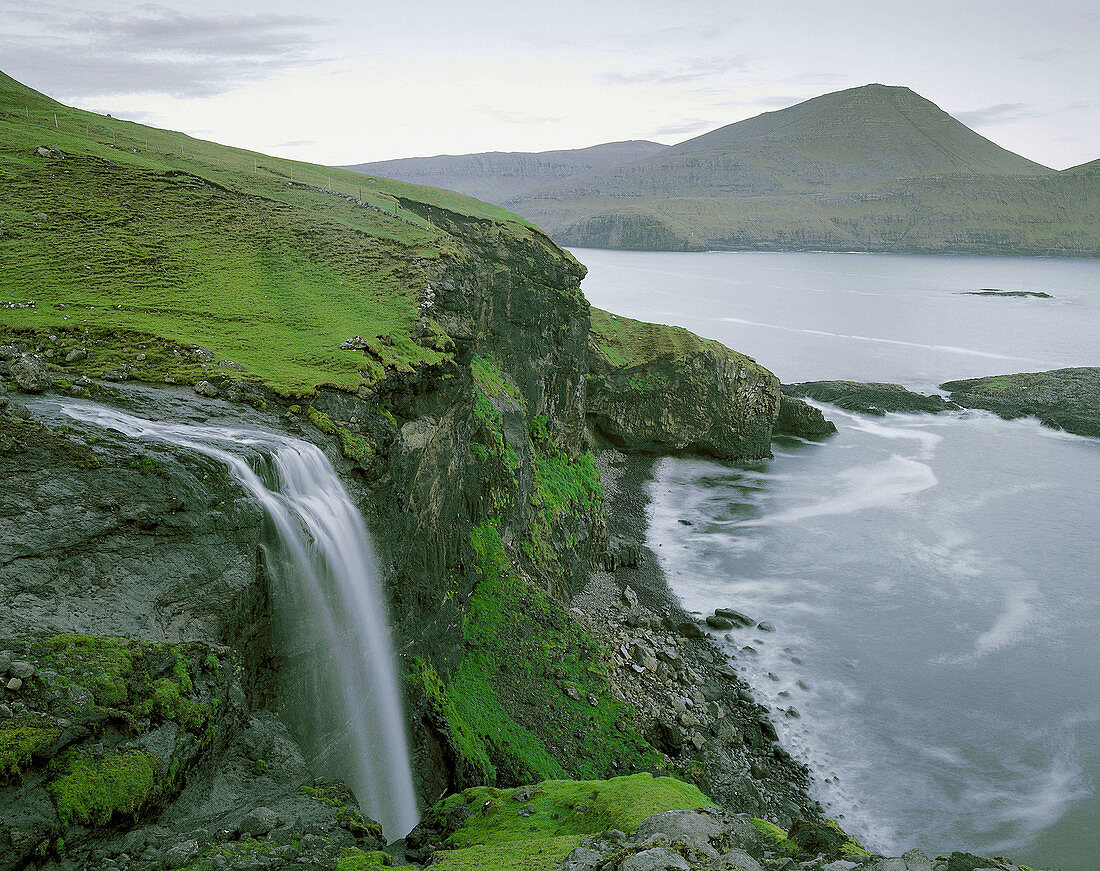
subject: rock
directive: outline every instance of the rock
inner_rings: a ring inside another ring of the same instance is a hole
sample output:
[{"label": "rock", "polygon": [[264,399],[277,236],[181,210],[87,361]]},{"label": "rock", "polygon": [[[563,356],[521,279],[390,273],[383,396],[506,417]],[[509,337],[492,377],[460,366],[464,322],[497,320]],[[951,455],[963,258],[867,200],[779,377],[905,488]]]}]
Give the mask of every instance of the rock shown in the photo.
[{"label": "rock", "polygon": [[86,359],[88,355],[87,350],[83,348],[78,348],[72,350],[67,353],[64,359],[66,363],[78,362]]},{"label": "rock", "polygon": [[639,644],[635,644],[631,650],[631,656],[634,661],[643,667],[646,671],[655,672],[658,667],[657,661],[648,649]]},{"label": "rock", "polygon": [[55,146],[49,145],[36,147],[36,154],[41,157],[47,157],[55,159],[65,159],[65,156],[63,152]]},{"label": "rock", "polygon": [[15,677],[25,680],[31,677],[35,672],[35,667],[31,664],[22,660],[12,661],[9,667],[9,673]]},{"label": "rock", "polygon": [[762,631],[767,632],[774,632],[774,626],[770,623],[763,621],[757,624],[757,628]]},{"label": "rock", "polygon": [[718,630],[727,630],[735,628],[735,624],[730,619],[716,615],[708,615],[706,618],[707,625]]},{"label": "rock", "polygon": [[191,352],[194,359],[201,362],[211,362],[215,359],[215,355],[210,351],[202,347],[196,347]]},{"label": "rock", "polygon": [[279,817],[272,809],[265,807],[260,807],[251,811],[241,822],[238,827],[242,835],[258,836],[266,834],[279,824]]},{"label": "rock", "polygon": [[24,354],[10,363],[11,372],[20,391],[31,393],[40,393],[50,388],[52,384],[52,379],[42,363],[35,357]]},{"label": "rock", "polygon": [[756,362],[713,341],[702,339],[679,327],[647,324],[592,308],[589,341],[590,375],[586,381],[587,415],[594,428],[618,448],[631,452],[666,453],[686,452],[713,456],[723,459],[759,459],[770,455],[771,431],[779,409],[779,380]]},{"label": "rock", "polygon": [[717,871],[763,871],[762,867],[753,857],[743,850],[734,848],[711,860],[706,864],[705,868]]},{"label": "rock", "polygon": [[993,859],[980,857],[966,852],[952,852],[948,858],[946,871],[978,871],[978,869],[998,869],[1004,867],[1003,863]]},{"label": "rock", "polygon": [[825,418],[820,410],[799,399],[784,392],[780,397],[780,405],[774,433],[813,440],[824,438],[837,432],[835,424]]},{"label": "rock", "polygon": [[731,621],[737,626],[742,627],[750,627],[754,625],[756,621],[741,612],[728,608],[717,608],[714,612],[715,616],[721,617]]},{"label": "rock", "polygon": [[8,691],[17,691],[21,689],[23,682],[20,678],[13,677],[5,684]]},{"label": "rock", "polygon": [[665,847],[656,847],[637,853],[623,861],[620,871],[690,871],[690,865],[681,855]]},{"label": "rock", "polygon": [[823,823],[799,818],[791,827],[788,834],[789,839],[798,844],[804,853],[822,855],[829,859],[840,858],[842,848],[848,845],[859,846],[835,821],[829,820]]},{"label": "rock", "polygon": [[0,675],[6,674],[11,664],[12,660],[11,654],[5,651],[0,653]]},{"label": "rock", "polygon": [[979,408],[991,411],[1003,418],[1010,419],[1026,416],[1037,416],[1044,425],[1080,435],[1100,437],[1100,367],[1078,367],[1033,373],[1023,373],[945,382],[939,388],[950,391],[952,402],[967,408]]},{"label": "rock", "polygon": [[830,381],[818,381],[792,384],[782,386],[783,393],[792,397],[807,397],[832,404],[843,409],[869,415],[882,416],[887,413],[936,413],[959,408],[955,404],[935,395],[926,395],[910,391],[899,384],[872,382]]},{"label": "rock", "polygon": [[715,857],[732,848],[744,850],[751,854],[762,855],[762,838],[745,814],[738,814],[718,808],[696,809],[670,811],[652,816],[641,822],[633,842],[643,842],[659,834],[665,835],[673,842],[683,842],[701,856]]},{"label": "rock", "polygon": [[684,621],[677,624],[675,628],[679,635],[686,638],[702,638],[703,632],[696,623],[689,621]]},{"label": "rock", "polygon": [[164,855],[164,864],[166,868],[173,869],[182,868],[188,865],[198,856],[201,849],[197,840],[188,840],[171,847]]},{"label": "rock", "polygon": [[1009,291],[992,288],[984,288],[977,291],[969,291],[959,292],[959,295],[971,295],[985,297],[1030,298],[1047,299],[1055,298],[1049,293],[1037,291]]},{"label": "rock", "polygon": [[580,846],[571,851],[564,859],[559,867],[558,871],[597,871],[604,858],[602,853],[597,850],[588,847]]},{"label": "rock", "polygon": [[195,384],[194,391],[199,395],[212,398],[220,396],[220,390],[214,384],[207,380],[201,380]]},{"label": "rock", "polygon": [[933,871],[933,861],[918,848],[907,852],[900,857],[880,859],[863,866],[866,871]]},{"label": "rock", "polygon": [[341,343],[338,347],[342,350],[358,350],[365,351],[371,347],[366,340],[360,336],[356,336]]},{"label": "rock", "polygon": [[36,213],[34,216],[34,220],[39,223],[46,223],[49,219],[47,214],[43,213]]}]

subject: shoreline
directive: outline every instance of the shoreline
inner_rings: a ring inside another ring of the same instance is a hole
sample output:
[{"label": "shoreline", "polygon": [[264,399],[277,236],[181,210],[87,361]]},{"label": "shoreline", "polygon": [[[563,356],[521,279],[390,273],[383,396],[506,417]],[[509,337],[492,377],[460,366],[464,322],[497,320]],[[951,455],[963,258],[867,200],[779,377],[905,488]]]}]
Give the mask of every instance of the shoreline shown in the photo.
[{"label": "shoreline", "polygon": [[659,456],[623,453],[604,444],[594,451],[604,484],[609,530],[609,549],[603,569],[593,570],[585,587],[574,595],[571,605],[580,611],[589,629],[602,636],[613,653],[611,692],[635,707],[634,726],[651,737],[669,759],[669,769],[695,782],[716,802],[731,809],[769,818],[786,829],[798,818],[820,821],[825,817],[821,805],[809,794],[813,773],[781,746],[767,707],[759,704],[722,649],[685,609],[670,588],[656,555],[646,541],[648,494],[646,489]]}]

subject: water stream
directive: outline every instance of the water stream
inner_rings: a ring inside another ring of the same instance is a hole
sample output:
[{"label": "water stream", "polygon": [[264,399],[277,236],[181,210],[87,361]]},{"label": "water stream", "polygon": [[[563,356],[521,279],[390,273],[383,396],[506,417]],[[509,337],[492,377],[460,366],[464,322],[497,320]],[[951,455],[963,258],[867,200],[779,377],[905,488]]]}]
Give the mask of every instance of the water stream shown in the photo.
[{"label": "water stream", "polygon": [[236,480],[261,504],[274,532],[265,548],[272,584],[275,649],[286,664],[282,676],[285,716],[317,775],[342,779],[352,787],[366,815],[380,822],[389,838],[405,836],[418,821],[403,718],[384,601],[367,532],[358,510],[323,452],[311,443],[268,431],[220,426],[169,423],[139,418],[113,409],[81,403],[65,403],[61,410],[71,418],[138,438],[164,442],[199,452],[225,465]]}]

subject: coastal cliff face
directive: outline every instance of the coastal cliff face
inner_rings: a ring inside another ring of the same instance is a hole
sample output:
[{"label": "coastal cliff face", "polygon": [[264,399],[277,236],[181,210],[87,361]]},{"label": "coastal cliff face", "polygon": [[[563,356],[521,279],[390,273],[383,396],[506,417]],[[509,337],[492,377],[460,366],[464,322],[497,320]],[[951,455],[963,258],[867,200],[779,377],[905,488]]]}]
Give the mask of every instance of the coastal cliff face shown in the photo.
[{"label": "coastal cliff face", "polygon": [[[607,676],[632,664],[612,652],[614,621],[580,619],[569,603],[609,552],[603,485],[588,446],[588,423],[621,374],[603,357],[590,373],[590,310],[578,287],[585,269],[542,236],[518,239],[494,224],[408,201],[462,243],[445,257],[414,264],[421,277],[420,340],[446,348],[448,362],[387,373],[357,393],[321,389],[307,405],[216,377],[208,382],[223,398],[205,398],[206,386],[157,388],[83,378],[85,335],[7,332],[0,467],[4,477],[0,581],[7,602],[0,629],[8,657],[33,664],[25,687],[4,690],[6,742],[14,747],[0,799],[31,810],[31,819],[10,817],[3,834],[14,856],[64,864],[67,856],[124,849],[110,840],[125,820],[242,821],[259,805],[274,808],[288,831],[316,815],[316,802],[296,788],[308,769],[285,726],[264,712],[279,705],[280,653],[272,649],[262,513],[215,461],[61,421],[24,395],[42,390],[114,404],[157,419],[220,420],[279,429],[320,444],[341,471],[373,532],[391,607],[413,745],[414,771],[422,807],[454,789],[484,784],[516,785],[550,778],[611,776],[634,769],[673,771],[697,780],[707,770],[677,726],[661,726],[659,710],[636,716],[631,694],[663,691]],[[764,455],[779,399],[774,376],[735,354],[700,344],[699,354],[647,363],[624,377],[664,373],[647,384],[647,413],[661,424],[643,440],[646,451],[693,450],[726,457]],[[781,781],[805,776],[775,756],[758,711],[723,726],[726,740],[744,744],[742,764],[727,756],[706,775],[713,782],[735,782],[759,814],[783,806],[782,819],[811,812]],[[156,688],[168,663],[181,662],[173,708],[155,695],[117,700],[95,690],[96,675],[67,675],[50,657],[79,643],[130,663],[111,680],[141,671]],[[121,765],[139,780],[128,793],[106,796],[84,820],[58,804],[58,766],[90,758],[99,778]],[[355,824],[355,804],[348,796],[318,825],[345,847],[364,849],[378,834]],[[669,411],[672,378],[699,387],[717,374],[719,385],[699,394],[692,416]],[[43,384],[17,380],[11,361],[45,373]],[[180,839],[178,833],[149,834],[153,853]],[[707,401],[718,406],[718,425],[704,426]],[[217,782],[223,787],[215,806],[201,795]],[[765,785],[747,787],[750,759]],[[670,644],[677,632],[641,644]],[[74,693],[85,707],[70,711]]]},{"label": "coastal cliff face", "polygon": [[587,392],[587,413],[596,431],[623,450],[656,453],[690,452],[730,460],[750,460],[770,456],[771,435],[780,409],[779,379],[750,358],[730,350],[717,342],[702,339],[681,328],[644,323],[593,309],[589,346],[591,363]]}]

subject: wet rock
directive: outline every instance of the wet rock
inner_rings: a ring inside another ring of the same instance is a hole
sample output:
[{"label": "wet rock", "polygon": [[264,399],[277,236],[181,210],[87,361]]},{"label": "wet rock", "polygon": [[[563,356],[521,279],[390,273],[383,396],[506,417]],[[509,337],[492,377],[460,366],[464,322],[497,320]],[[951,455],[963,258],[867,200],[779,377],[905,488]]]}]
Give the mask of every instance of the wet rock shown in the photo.
[{"label": "wet rock", "polygon": [[724,618],[730,621],[736,626],[744,628],[753,626],[757,622],[750,617],[740,612],[730,608],[717,608],[714,612],[714,616]]},{"label": "wet rock", "polygon": [[16,660],[11,663],[8,670],[11,675],[17,678],[24,680],[29,679],[35,672],[35,667],[31,664],[22,660]]},{"label": "wet rock", "polygon": [[708,869],[715,869],[715,871],[763,871],[762,867],[753,857],[743,850],[734,848],[709,861],[704,867]]},{"label": "wet rock", "polygon": [[706,616],[706,624],[712,628],[719,630],[727,630],[732,629],[736,626],[732,621],[727,618],[715,614]]},{"label": "wet rock", "polygon": [[6,689],[13,692],[18,691],[22,688],[23,682],[20,678],[12,677],[6,684]]},{"label": "wet rock", "polygon": [[272,809],[265,807],[260,807],[251,811],[241,822],[238,827],[239,831],[244,835],[258,836],[266,834],[279,824],[279,817]]},{"label": "wet rock", "polygon": [[621,866],[621,871],[690,871],[690,866],[683,856],[665,847],[656,847],[635,854],[626,859]]},{"label": "wet rock", "polygon": [[825,418],[820,410],[799,399],[784,392],[780,398],[780,406],[774,433],[813,440],[821,439],[837,432],[835,424]]},{"label": "wet rock", "polygon": [[28,393],[40,393],[50,388],[52,384],[52,379],[45,367],[37,358],[24,354],[11,362],[10,366],[11,372],[20,391]]},{"label": "wet rock", "polygon": [[901,385],[892,383],[836,381],[801,382],[782,386],[783,393],[792,397],[807,397],[832,404],[843,409],[869,415],[882,416],[888,413],[938,413],[960,407],[936,395],[926,395],[910,391]]},{"label": "wet rock", "polygon": [[192,862],[198,855],[200,851],[199,843],[195,840],[187,840],[167,850],[164,856],[164,866],[169,869],[183,868]]},{"label": "wet rock", "polygon": [[194,385],[194,391],[199,395],[212,398],[220,396],[220,390],[214,384],[207,380],[201,380]]}]

